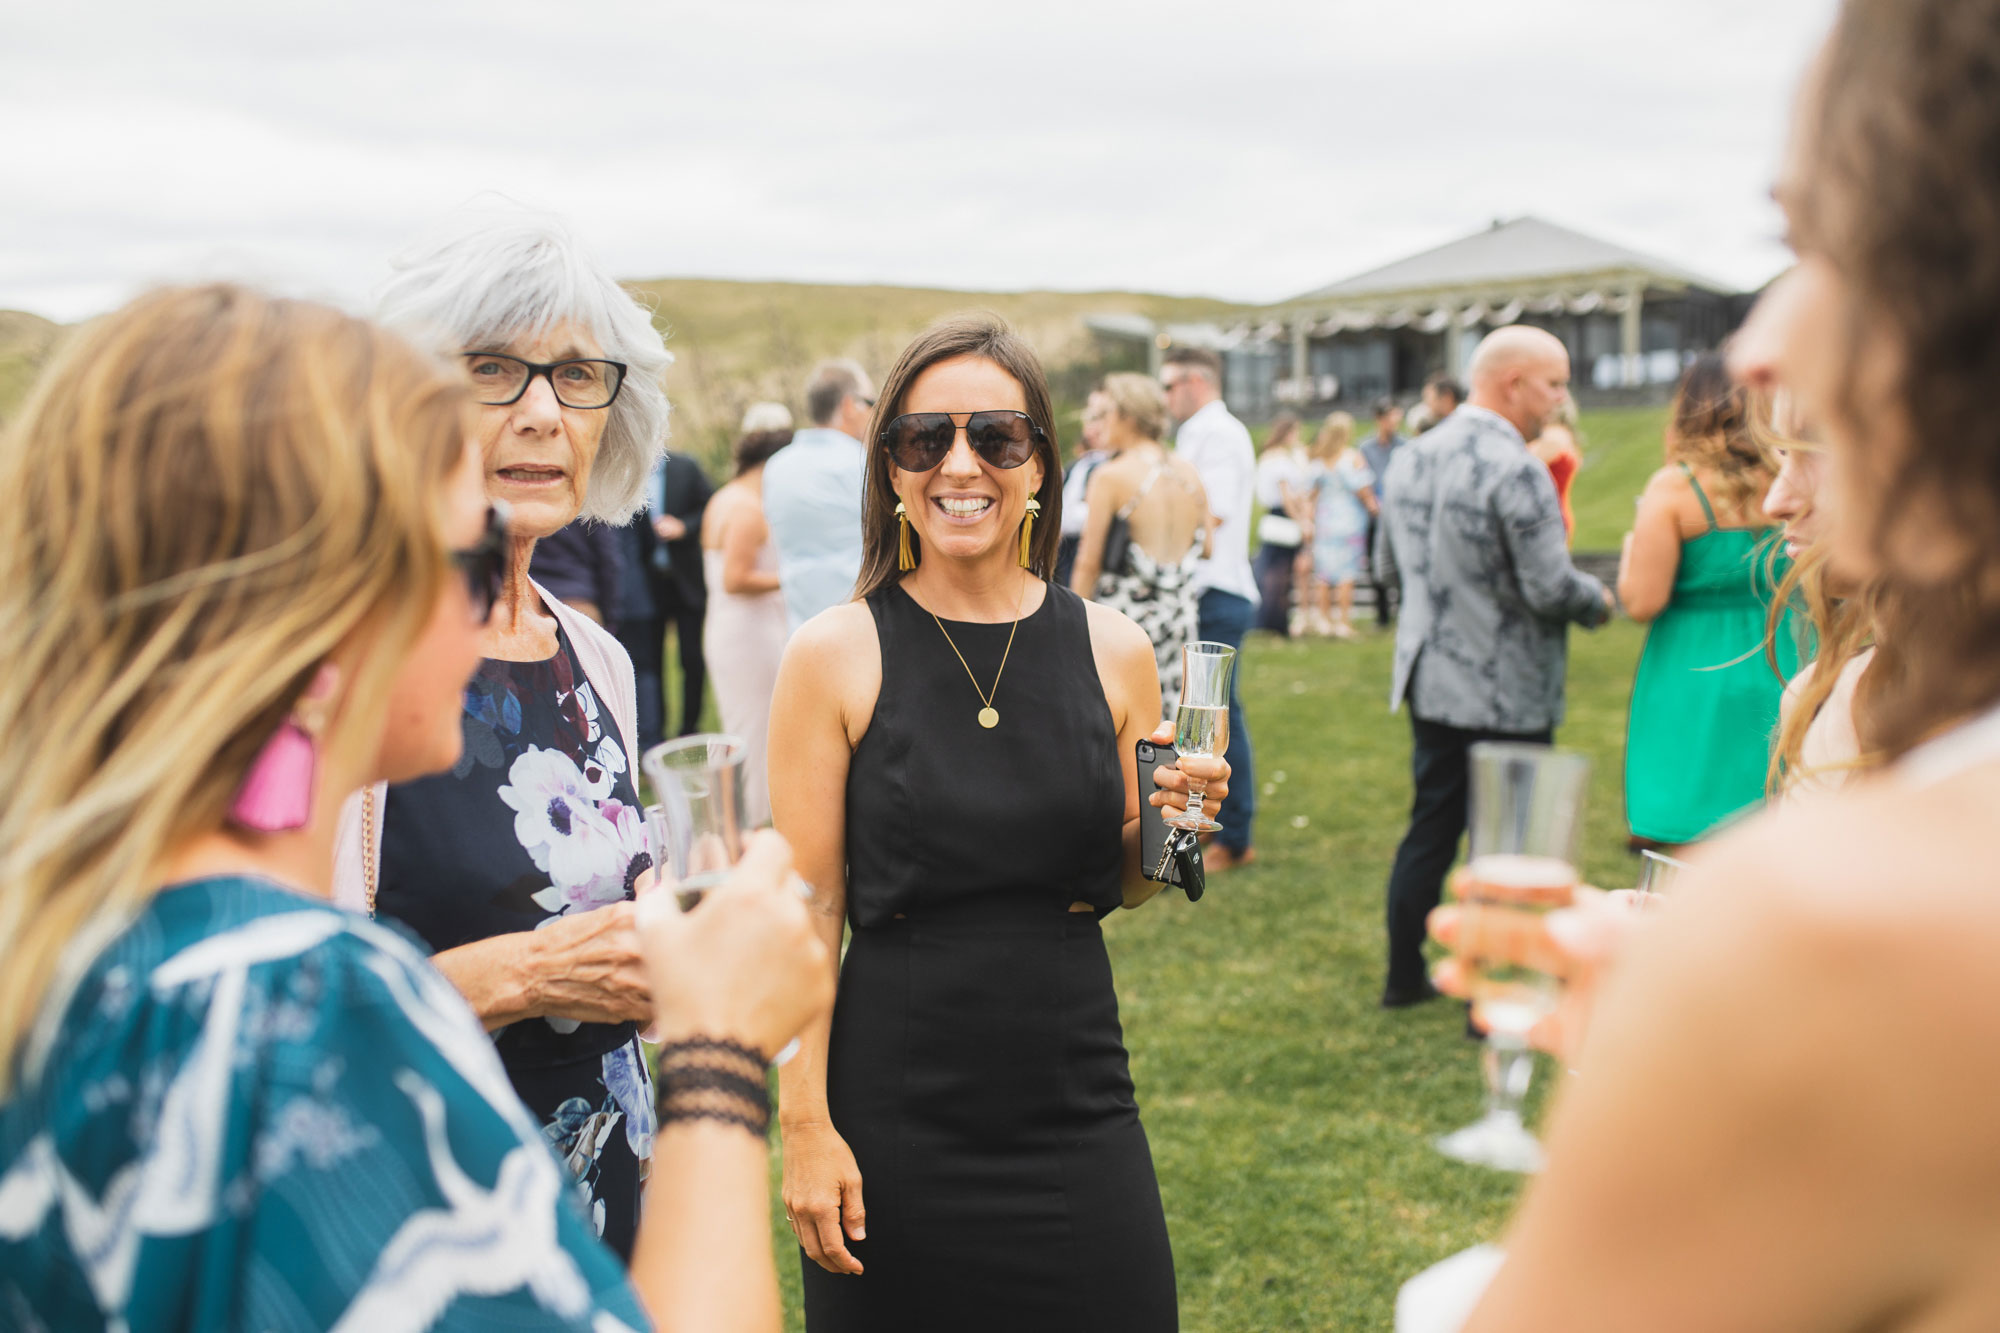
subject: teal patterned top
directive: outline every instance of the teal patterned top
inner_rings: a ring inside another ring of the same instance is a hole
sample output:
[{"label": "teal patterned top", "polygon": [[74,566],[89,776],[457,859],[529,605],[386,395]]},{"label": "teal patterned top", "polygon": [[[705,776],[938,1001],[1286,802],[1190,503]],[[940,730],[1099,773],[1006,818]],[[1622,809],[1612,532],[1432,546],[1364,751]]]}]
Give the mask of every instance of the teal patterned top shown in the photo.
[{"label": "teal patterned top", "polygon": [[250,878],[213,878],[165,889],[99,957],[69,1000],[43,1057],[0,1108],[0,1327],[24,1330],[346,1330],[357,1333],[487,1329],[640,1330],[649,1326],[617,1260],[597,1240],[543,1135],[513,1092],[492,1044],[460,996],[398,931]]}]

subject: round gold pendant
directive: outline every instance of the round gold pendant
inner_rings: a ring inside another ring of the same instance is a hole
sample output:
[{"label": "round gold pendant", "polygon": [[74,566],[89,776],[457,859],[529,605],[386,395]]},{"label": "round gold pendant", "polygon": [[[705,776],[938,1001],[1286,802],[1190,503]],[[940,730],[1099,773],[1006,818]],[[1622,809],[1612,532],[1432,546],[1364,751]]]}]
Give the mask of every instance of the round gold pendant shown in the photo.
[{"label": "round gold pendant", "polygon": [[978,721],[983,728],[991,729],[997,726],[999,716],[996,710],[990,706],[981,709],[978,715]]}]

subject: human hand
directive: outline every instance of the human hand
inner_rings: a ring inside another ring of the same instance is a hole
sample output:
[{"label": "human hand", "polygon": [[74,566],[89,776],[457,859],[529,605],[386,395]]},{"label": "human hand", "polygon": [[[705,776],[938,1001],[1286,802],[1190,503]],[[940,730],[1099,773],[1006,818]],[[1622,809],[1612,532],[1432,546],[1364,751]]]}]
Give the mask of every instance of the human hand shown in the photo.
[{"label": "human hand", "polygon": [[[1601,982],[1647,922],[1658,898],[1626,891],[1608,892],[1580,885],[1572,906],[1541,916],[1465,903],[1435,908],[1428,921],[1431,937],[1455,951],[1434,970],[1433,983],[1443,992],[1458,998],[1470,998],[1470,969],[1458,952],[1463,941],[1477,938],[1482,956],[1540,970],[1563,981],[1563,995],[1556,1011],[1530,1032],[1530,1043],[1566,1062],[1573,1061],[1582,1045]],[[1452,897],[1464,898],[1469,875],[1463,868],[1451,876]]]},{"label": "human hand", "polygon": [[753,835],[735,869],[690,912],[679,912],[672,893],[653,892],[638,901],[638,932],[653,997],[656,1028],[663,1044],[696,1036],[740,1041],[769,1056],[832,1007],[835,975],[825,945],[813,930],[802,897],[795,892],[791,848],[779,834],[763,832]]},{"label": "human hand", "polygon": [[[1202,810],[1211,818],[1217,814],[1229,790],[1230,767],[1223,757],[1182,755],[1176,767],[1162,766],[1155,768],[1152,777],[1158,788],[1148,798],[1149,803],[1166,811],[1170,815],[1185,812],[1188,802],[1188,779],[1206,780]],[[1162,722],[1148,738],[1158,745],[1172,745],[1175,729],[1172,723]]]},{"label": "human hand", "polygon": [[829,1122],[782,1124],[783,1161],[781,1193],[785,1214],[808,1257],[829,1272],[859,1276],[865,1269],[846,1246],[846,1241],[866,1239],[861,1175],[851,1149]]},{"label": "human hand", "polygon": [[626,901],[555,919],[540,929],[521,935],[528,954],[524,961],[534,1014],[597,1023],[644,1021],[653,1013],[652,991],[636,928],[635,903]]},{"label": "human hand", "polygon": [[666,541],[678,541],[685,537],[687,532],[686,524],[680,519],[672,515],[661,515],[654,520],[654,530],[660,539]]}]

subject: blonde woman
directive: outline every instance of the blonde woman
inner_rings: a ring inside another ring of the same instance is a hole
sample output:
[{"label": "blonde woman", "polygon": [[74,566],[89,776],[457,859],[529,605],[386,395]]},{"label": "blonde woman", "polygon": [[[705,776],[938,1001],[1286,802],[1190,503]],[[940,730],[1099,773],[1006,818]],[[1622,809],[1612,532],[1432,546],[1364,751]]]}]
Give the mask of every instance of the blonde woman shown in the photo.
[{"label": "blonde woman", "polygon": [[1352,614],[1354,584],[1367,557],[1366,543],[1370,520],[1379,512],[1374,476],[1358,449],[1354,448],[1355,420],[1346,412],[1335,412],[1326,419],[1312,446],[1309,480],[1314,498],[1313,553],[1315,606],[1309,621],[1314,632],[1353,639]]},{"label": "blonde woman", "polygon": [[505,531],[490,519],[460,377],[393,336],[328,308],[221,286],[152,293],[72,338],[0,445],[0,481],[14,498],[0,529],[0,772],[9,797],[0,810],[0,1305],[10,1328],[198,1330],[221,1328],[633,1329],[646,1325],[775,1331],[779,1320],[764,1218],[762,1137],[707,1115],[729,1108],[688,1065],[729,1062],[761,1077],[761,1057],[827,1003],[824,954],[782,881],[789,856],[774,839],[709,921],[667,912],[643,936],[669,1050],[655,1216],[639,1239],[631,1281],[589,1228],[469,1008],[404,935],[328,905],[337,812],[355,787],[449,767],[461,754],[460,703],[498,587]]},{"label": "blonde woman", "polygon": [[771,696],[789,627],[778,579],[778,555],[761,505],[763,468],[772,456],[790,444],[794,433],[792,413],[781,403],[753,403],[745,413],[735,451],[735,477],[717,490],[704,511],[701,539],[708,595],[703,639],[723,729],[744,739],[748,748],[744,768],[746,811],[754,827],[770,822],[767,752]]},{"label": "blonde woman", "polygon": [[1160,445],[1167,422],[1166,398],[1158,382],[1141,374],[1118,374],[1107,377],[1100,390],[1109,406],[1102,442],[1109,456],[1092,472],[1087,493],[1088,515],[1070,585],[1078,595],[1116,609],[1142,628],[1153,645],[1160,678],[1163,716],[1173,718],[1181,695],[1183,647],[1198,633],[1198,594],[1194,582],[1196,564],[1208,551],[1209,505],[1199,472],[1192,463]]}]

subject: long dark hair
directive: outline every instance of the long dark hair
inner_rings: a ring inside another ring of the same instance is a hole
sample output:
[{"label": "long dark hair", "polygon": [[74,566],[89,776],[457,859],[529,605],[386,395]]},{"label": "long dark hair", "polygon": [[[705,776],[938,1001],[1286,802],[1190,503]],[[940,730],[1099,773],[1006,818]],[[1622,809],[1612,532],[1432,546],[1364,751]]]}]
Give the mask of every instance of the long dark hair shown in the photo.
[{"label": "long dark hair", "polygon": [[[1042,430],[1035,447],[1045,475],[1035,496],[1041,507],[1031,540],[1030,569],[1039,579],[1052,577],[1060,540],[1063,469],[1057,451],[1053,408],[1043,367],[1028,343],[996,316],[979,314],[950,317],[932,326],[905,348],[883,385],[868,431],[863,518],[863,558],[854,596],[858,600],[899,579],[897,497],[891,483],[892,464],[882,440],[884,426],[901,414],[910,386],[921,373],[940,362],[968,356],[982,358],[1002,368],[1021,385],[1028,415]],[[913,527],[910,537],[912,551],[921,560],[920,541]]]},{"label": "long dark hair", "polygon": [[[1908,430],[1904,448],[1874,421],[1868,484],[1851,488],[1862,530],[1875,551],[1886,597],[1878,612],[1878,633],[1899,660],[1876,659],[1858,689],[1864,746],[1900,755],[1936,729],[2000,696],[2000,554],[1989,535],[2000,518],[2000,428],[1993,397],[2000,371],[2000,99],[1993,94],[1993,70],[2000,61],[2000,0],[1846,0],[1818,72],[1814,106],[1801,127],[1805,159],[1792,215],[1803,246],[1824,256],[1853,287],[1845,335],[1844,399],[1831,408],[1858,429],[1864,429],[1854,387],[1870,375],[1866,337],[1871,327],[1888,333],[1899,365],[1888,425]],[[1914,525],[1962,543],[1963,555],[1949,570],[1913,569],[1901,549]]]}]

